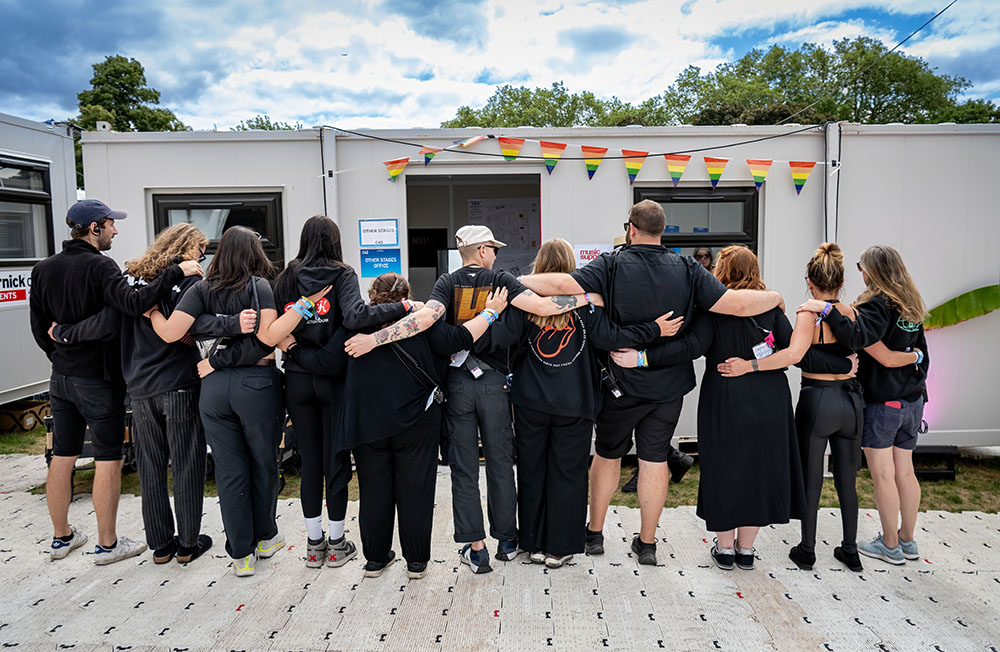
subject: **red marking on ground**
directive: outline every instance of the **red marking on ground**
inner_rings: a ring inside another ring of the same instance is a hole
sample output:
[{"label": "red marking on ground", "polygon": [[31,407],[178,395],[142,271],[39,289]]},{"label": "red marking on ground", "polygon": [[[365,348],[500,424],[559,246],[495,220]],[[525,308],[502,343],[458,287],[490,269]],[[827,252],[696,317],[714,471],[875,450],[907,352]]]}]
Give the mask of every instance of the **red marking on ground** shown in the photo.
[{"label": "red marking on ground", "polygon": [[744,597],[741,592],[737,592],[736,595],[738,598],[743,599],[744,599]]},{"label": "red marking on ground", "polygon": [[499,617],[499,610],[494,610],[494,617]]},{"label": "red marking on ground", "polygon": [[240,604],[236,609],[237,612],[241,611],[242,607],[246,605],[243,604]]},{"label": "red marking on ground", "polygon": [[930,560],[925,558],[924,561],[924,562],[930,564],[934,564]]}]

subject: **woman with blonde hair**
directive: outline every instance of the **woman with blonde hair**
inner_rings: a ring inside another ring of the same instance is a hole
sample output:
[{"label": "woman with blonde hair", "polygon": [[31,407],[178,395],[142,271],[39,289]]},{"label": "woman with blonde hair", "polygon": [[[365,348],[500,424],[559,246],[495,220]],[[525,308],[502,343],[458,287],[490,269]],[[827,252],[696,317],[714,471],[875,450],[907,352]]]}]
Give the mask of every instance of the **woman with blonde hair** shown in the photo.
[{"label": "woman with blonde hair", "polygon": [[[590,298],[598,303],[563,314],[542,317],[515,309],[509,310],[476,347],[477,351],[497,351],[513,346],[511,401],[514,406],[517,458],[519,546],[531,554],[531,560],[551,568],[559,567],[584,550],[588,485],[587,467],[595,419],[600,406],[600,378],[595,366],[594,347],[607,350],[647,344],[662,336],[673,335],[680,327],[680,318],[669,322],[670,313],[653,322],[620,328],[608,320],[596,294]],[[576,267],[573,249],[564,239],[555,239],[542,243],[531,273],[570,273]]]},{"label": "woman with blonde hair", "polygon": [[[883,532],[871,541],[857,544],[861,554],[897,565],[919,558],[914,533],[921,491],[913,470],[912,457],[922,420],[929,360],[922,322],[925,314],[924,302],[898,252],[892,246],[876,245],[864,250],[857,264],[866,286],[854,305],[858,313],[855,322],[847,318],[829,302],[815,299],[806,302],[798,309],[818,313],[839,341],[855,350],[866,349],[860,356],[858,377],[864,390],[865,405],[862,444],[871,474]],[[892,351],[906,351],[911,364],[901,367],[886,367],[866,348],[879,342]]]},{"label": "woman with blonde hair", "polygon": [[[717,366],[723,377],[732,378],[756,371],[776,370],[793,364],[802,367],[801,389],[795,412],[796,428],[806,489],[806,511],[802,514],[800,543],[790,549],[789,556],[800,568],[811,570],[816,560],[815,547],[818,507],[825,469],[825,452],[829,443],[832,455],[833,477],[840,505],[843,534],[841,545],[834,548],[833,556],[855,572],[863,570],[857,547],[858,502],[856,488],[856,472],[860,450],[863,403],[860,385],[854,376],[857,355],[834,336],[829,326],[817,320],[815,313],[798,312],[789,346],[759,360],[731,358]],[[811,296],[829,304],[852,322],[856,317],[856,310],[837,301],[844,282],[843,252],[836,243],[822,243],[806,265],[806,280]],[[903,352],[890,352],[881,342],[868,347],[868,353],[887,366],[903,366],[913,363],[913,356]],[[834,373],[829,372],[829,359],[840,362],[841,369]]]}]

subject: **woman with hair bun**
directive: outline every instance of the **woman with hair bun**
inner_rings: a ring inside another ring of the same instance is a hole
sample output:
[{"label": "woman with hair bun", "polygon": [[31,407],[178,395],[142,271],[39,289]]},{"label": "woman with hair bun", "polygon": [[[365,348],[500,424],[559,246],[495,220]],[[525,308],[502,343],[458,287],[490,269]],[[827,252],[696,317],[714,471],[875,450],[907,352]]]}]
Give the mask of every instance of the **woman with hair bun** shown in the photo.
[{"label": "woman with hair bun", "polygon": [[[912,457],[922,419],[929,360],[922,322],[925,314],[924,302],[898,252],[890,246],[875,245],[863,252],[857,265],[866,286],[854,305],[858,315],[853,322],[831,303],[817,298],[806,302],[798,310],[816,312],[840,342],[855,350],[866,349],[860,356],[858,377],[864,391],[865,406],[862,444],[871,474],[883,532],[870,542],[860,542],[858,547],[861,554],[897,565],[919,558],[914,533],[921,492],[913,470]],[[887,366],[874,356],[868,347],[880,342],[893,351],[904,351],[908,364],[899,367]]]},{"label": "woman with hair bun", "polygon": [[[828,326],[817,319],[814,313],[798,312],[788,347],[754,362],[739,358],[731,358],[717,367],[723,377],[736,377],[756,370],[767,371],[794,365],[802,367],[802,385],[795,413],[796,429],[806,490],[806,508],[801,519],[801,541],[789,551],[789,558],[801,568],[811,570],[816,561],[815,546],[818,507],[823,481],[825,452],[828,442],[831,449],[834,481],[841,510],[843,534],[841,545],[834,548],[834,557],[856,572],[863,570],[857,547],[858,500],[856,490],[856,472],[860,447],[863,404],[860,384],[854,377],[853,364],[857,359],[851,348],[838,341]],[[856,316],[854,309],[837,301],[844,282],[843,252],[836,243],[822,243],[806,265],[806,280],[810,293],[816,299],[827,303],[852,322]],[[890,351],[882,344],[870,346],[870,354],[886,365],[900,366],[913,363],[911,354]],[[843,361],[843,373],[828,373],[825,365],[818,365],[818,356],[812,355],[803,359],[807,352],[815,354],[821,352]]]}]

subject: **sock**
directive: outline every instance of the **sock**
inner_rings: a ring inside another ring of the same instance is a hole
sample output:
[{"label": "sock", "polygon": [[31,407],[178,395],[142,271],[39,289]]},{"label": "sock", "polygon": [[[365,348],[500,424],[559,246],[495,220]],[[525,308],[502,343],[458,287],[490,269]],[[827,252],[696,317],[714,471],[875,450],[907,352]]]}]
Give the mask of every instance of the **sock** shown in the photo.
[{"label": "sock", "polygon": [[737,548],[739,554],[742,555],[750,555],[754,552],[753,548],[745,549],[747,548]]},{"label": "sock", "polygon": [[117,538],[116,540],[113,544],[109,546],[105,546],[98,544],[98,547],[102,548],[105,550],[112,550],[116,548],[117,546]]},{"label": "sock", "polygon": [[331,541],[335,541],[341,539],[344,535],[345,521],[343,520],[335,521],[330,519],[329,524],[329,530],[328,535]]},{"label": "sock", "polygon": [[64,543],[69,543],[73,537],[72,532],[70,535],[55,537],[53,537],[54,540],[58,540]]},{"label": "sock", "polygon": [[312,540],[319,540],[323,538],[322,520],[322,516],[317,516],[315,517],[307,517],[304,519],[308,538]]}]

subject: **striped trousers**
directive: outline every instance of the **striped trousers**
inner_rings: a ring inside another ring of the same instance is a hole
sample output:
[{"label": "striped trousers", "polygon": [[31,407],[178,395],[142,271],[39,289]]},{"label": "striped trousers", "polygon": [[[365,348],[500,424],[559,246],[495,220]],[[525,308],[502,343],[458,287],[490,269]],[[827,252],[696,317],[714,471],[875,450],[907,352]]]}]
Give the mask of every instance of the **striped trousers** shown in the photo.
[{"label": "striped trousers", "polygon": [[[207,459],[205,437],[199,413],[199,387],[164,392],[148,398],[132,400],[136,459],[142,493],[142,513],[147,544],[153,550],[168,546],[176,534],[182,546],[195,547],[200,533]],[[172,471],[176,525],[170,503],[167,478],[168,464]]]}]

